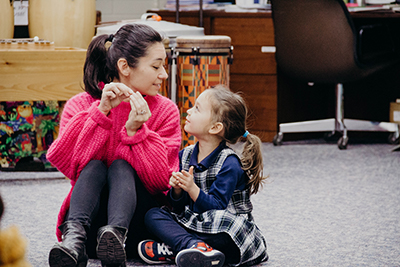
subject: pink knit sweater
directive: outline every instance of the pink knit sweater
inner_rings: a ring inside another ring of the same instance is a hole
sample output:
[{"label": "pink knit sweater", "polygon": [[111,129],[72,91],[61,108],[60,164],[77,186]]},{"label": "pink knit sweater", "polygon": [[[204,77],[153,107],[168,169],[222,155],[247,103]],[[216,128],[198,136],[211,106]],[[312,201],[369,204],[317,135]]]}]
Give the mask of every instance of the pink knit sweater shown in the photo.
[{"label": "pink knit sweater", "polygon": [[[63,223],[66,214],[69,208],[71,193],[80,173],[90,160],[102,160],[108,167],[115,159],[123,159],[130,163],[137,173],[147,190],[152,194],[165,193],[169,188],[169,178],[172,172],[179,170],[179,161],[178,154],[181,142],[180,118],[177,106],[170,100],[159,95],[145,97],[152,115],[148,121],[144,123],[134,136],[128,136],[125,127],[131,108],[129,103],[123,102],[106,116],[97,109],[101,100],[96,100],[86,93],[80,93],[69,100],[66,104],[63,111],[58,138],[52,144],[47,153],[47,159],[61,172],[71,180],[72,187],[68,195],[62,204],[58,218],[57,226]],[[57,235],[60,241],[61,233],[57,228]]]}]

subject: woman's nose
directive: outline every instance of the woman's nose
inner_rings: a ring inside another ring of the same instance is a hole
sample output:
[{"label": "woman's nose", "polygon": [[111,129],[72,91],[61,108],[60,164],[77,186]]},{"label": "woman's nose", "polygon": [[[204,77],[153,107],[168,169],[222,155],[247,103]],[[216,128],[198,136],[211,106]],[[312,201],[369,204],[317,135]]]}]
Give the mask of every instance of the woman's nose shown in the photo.
[{"label": "woman's nose", "polygon": [[168,75],[164,66],[161,68],[161,71],[159,75],[159,78],[162,79],[167,79],[168,77]]}]

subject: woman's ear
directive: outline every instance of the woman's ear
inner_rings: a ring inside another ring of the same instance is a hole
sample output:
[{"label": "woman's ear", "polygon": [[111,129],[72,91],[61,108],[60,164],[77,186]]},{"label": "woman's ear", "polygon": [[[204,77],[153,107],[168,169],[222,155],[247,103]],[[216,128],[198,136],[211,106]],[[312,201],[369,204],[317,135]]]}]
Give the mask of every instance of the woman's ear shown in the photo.
[{"label": "woman's ear", "polygon": [[223,127],[224,128],[222,123],[221,122],[217,122],[213,124],[209,130],[209,133],[212,134],[216,134],[216,135],[221,133],[223,131]]},{"label": "woman's ear", "polygon": [[126,59],[124,58],[120,58],[117,63],[118,69],[120,74],[122,74],[124,76],[129,76],[130,70],[130,68]]}]

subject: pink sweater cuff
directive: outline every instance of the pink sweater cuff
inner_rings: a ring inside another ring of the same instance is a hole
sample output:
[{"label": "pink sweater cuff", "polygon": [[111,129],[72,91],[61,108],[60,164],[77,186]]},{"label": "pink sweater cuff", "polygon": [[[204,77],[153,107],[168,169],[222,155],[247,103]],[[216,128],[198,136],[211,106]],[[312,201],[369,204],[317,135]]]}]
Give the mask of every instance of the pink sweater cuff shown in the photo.
[{"label": "pink sweater cuff", "polygon": [[139,130],[138,130],[134,136],[129,136],[128,137],[127,132],[125,127],[123,127],[120,133],[121,135],[121,140],[122,144],[129,145],[131,145],[142,142],[143,141],[147,138],[150,133],[150,131],[147,126],[146,124],[143,124]]},{"label": "pink sweater cuff", "polygon": [[109,118],[98,109],[98,106],[100,102],[100,100],[98,100],[94,102],[88,110],[88,112],[93,120],[94,121],[100,126],[105,129],[110,129],[112,126],[112,120]]}]

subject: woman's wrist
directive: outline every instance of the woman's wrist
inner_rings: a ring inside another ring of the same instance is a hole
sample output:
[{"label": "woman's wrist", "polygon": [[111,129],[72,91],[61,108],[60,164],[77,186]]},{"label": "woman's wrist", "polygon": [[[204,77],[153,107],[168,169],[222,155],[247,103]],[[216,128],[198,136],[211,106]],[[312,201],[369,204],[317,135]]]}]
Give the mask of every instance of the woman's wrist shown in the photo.
[{"label": "woman's wrist", "polygon": [[128,127],[130,126],[126,124],[125,126],[127,133],[128,136],[133,136],[137,133],[138,129],[134,129],[130,127]]},{"label": "woman's wrist", "polygon": [[100,112],[107,116],[110,111],[110,110],[103,109],[99,104],[98,108]]}]

